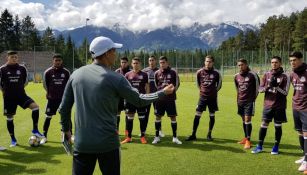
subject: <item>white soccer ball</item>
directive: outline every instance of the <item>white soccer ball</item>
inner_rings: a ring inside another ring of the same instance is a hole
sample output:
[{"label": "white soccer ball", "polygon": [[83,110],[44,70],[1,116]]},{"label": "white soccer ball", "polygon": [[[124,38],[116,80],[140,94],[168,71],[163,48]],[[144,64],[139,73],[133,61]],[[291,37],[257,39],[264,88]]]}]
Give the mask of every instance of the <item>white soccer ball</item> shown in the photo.
[{"label": "white soccer ball", "polygon": [[40,144],[40,138],[34,135],[32,135],[29,139],[29,141],[28,142],[31,147],[38,147]]}]

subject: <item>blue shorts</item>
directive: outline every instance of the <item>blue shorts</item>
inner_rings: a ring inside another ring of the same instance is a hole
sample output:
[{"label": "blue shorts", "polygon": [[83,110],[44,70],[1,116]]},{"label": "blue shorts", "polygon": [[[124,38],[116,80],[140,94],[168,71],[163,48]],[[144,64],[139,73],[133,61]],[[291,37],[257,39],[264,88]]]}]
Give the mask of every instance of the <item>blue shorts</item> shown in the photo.
[{"label": "blue shorts", "polygon": [[11,116],[16,114],[17,107],[18,105],[24,109],[28,108],[30,104],[34,102],[34,100],[29,97],[25,94],[24,94],[20,96],[19,96],[17,100],[15,99],[11,99],[4,97],[4,115],[7,116]]},{"label": "blue shorts", "polygon": [[293,108],[293,115],[295,130],[300,131],[307,132],[307,111],[302,111],[294,110]]},{"label": "blue shorts", "polygon": [[164,116],[165,112],[166,112],[169,117],[177,116],[177,113],[175,101],[176,100],[170,101],[158,100],[160,101],[156,101],[155,108],[155,115],[160,117]]},{"label": "blue shorts", "polygon": [[206,99],[202,97],[201,96],[198,102],[198,104],[196,110],[196,111],[201,112],[206,111],[207,106],[208,106],[209,112],[212,113],[216,113],[214,112],[218,111],[217,98],[213,99]]},{"label": "blue shorts", "polygon": [[248,103],[238,104],[238,114],[241,116],[254,116],[255,106],[255,102],[246,102]]},{"label": "blue shorts", "polygon": [[267,122],[272,122],[273,118],[275,123],[285,123],[287,122],[286,111],[285,109],[263,109],[263,112],[262,119],[266,121]]}]

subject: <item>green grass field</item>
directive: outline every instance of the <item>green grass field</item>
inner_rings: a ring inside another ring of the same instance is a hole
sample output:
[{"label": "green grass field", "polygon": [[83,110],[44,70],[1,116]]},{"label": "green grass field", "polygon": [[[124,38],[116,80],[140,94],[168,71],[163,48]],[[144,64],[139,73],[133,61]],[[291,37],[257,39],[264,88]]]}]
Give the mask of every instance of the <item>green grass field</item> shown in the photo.
[{"label": "green grass field", "polygon": [[[198,140],[194,142],[185,142],[181,145],[176,145],[171,142],[172,135],[170,121],[167,117],[163,117],[162,122],[162,128],[166,136],[160,144],[155,145],[149,144],[145,145],[141,145],[138,137],[139,131],[139,121],[135,119],[133,135],[133,143],[122,145],[122,160],[121,169],[123,175],[194,175],[214,175],[221,174],[230,175],[241,174],[254,175],[277,174],[281,175],[298,174],[302,174],[297,171],[298,166],[293,162],[302,155],[299,149],[297,135],[293,128],[293,122],[291,112],[291,100],[292,92],[289,93],[289,98],[287,114],[288,114],[288,123],[283,125],[283,135],[280,150],[281,154],[276,156],[271,155],[270,152],[274,142],[274,129],[273,125],[269,127],[264,147],[264,152],[256,155],[251,154],[249,150],[244,150],[242,145],[235,143],[243,137],[242,124],[241,120],[236,113],[237,110],[235,89],[230,77],[223,82],[223,86],[219,94],[219,105],[220,111],[216,113],[216,124],[213,132],[214,142],[207,142],[205,139],[208,127],[208,112],[204,113],[199,126],[198,133]],[[21,174],[35,174],[66,175],[71,174],[72,161],[72,157],[66,155],[60,141],[60,135],[59,114],[53,117],[49,131],[48,144],[35,148],[30,147],[27,142],[31,134],[32,126],[31,111],[18,108],[17,114],[15,118],[15,133],[18,140],[19,146],[14,148],[9,148],[10,138],[6,129],[6,119],[4,116],[0,121],[0,145],[8,148],[6,151],[0,152],[0,174],[6,175]],[[198,98],[198,90],[193,82],[182,82],[178,92],[177,108],[178,112],[178,136],[183,141],[191,132],[195,109]],[[26,89],[27,93],[40,105],[40,129],[41,131],[44,119],[44,109],[46,104],[45,93],[41,84],[29,84]],[[257,100],[256,107],[256,113],[253,119],[253,129],[252,140],[254,145],[256,144],[261,118],[263,98],[263,94],[260,94]],[[148,127],[147,134],[148,141],[151,143],[154,133],[154,116],[151,115]],[[121,128],[122,135],[124,131],[124,119],[122,113]],[[101,174],[97,165],[94,174]],[[3,110],[2,99],[0,103]]]}]

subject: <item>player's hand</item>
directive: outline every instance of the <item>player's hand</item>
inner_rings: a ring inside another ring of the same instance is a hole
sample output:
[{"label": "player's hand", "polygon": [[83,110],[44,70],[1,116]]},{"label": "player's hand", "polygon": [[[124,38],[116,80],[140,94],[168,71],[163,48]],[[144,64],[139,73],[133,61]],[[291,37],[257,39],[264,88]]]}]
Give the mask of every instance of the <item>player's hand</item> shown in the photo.
[{"label": "player's hand", "polygon": [[167,95],[172,94],[175,90],[175,86],[174,88],[173,84],[169,84],[171,85],[166,85],[168,86],[164,87],[164,89],[163,89],[165,94]]},{"label": "player's hand", "polygon": [[277,87],[278,85],[277,78],[274,76],[272,76],[270,80],[270,82],[269,86],[272,87]]},{"label": "player's hand", "polygon": [[65,135],[65,139],[69,141],[70,144],[72,144],[72,138],[71,140],[72,136],[72,135],[70,131],[65,132],[63,134]]}]

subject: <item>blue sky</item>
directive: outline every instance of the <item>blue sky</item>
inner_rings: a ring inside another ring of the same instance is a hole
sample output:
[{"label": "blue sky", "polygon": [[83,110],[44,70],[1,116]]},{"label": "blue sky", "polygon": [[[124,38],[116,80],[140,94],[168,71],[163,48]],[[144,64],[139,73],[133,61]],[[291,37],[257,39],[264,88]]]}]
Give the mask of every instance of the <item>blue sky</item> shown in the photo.
[{"label": "blue sky", "polygon": [[110,27],[117,23],[133,31],[148,30],[152,30],[158,28],[162,28],[171,24],[179,25],[186,28],[196,22],[204,24],[209,23],[219,23],[229,21],[235,21],[246,24],[245,23],[257,25],[264,22],[270,16],[283,14],[288,16],[292,12],[303,10],[307,5],[306,0],[149,0],[88,0],[84,1],[78,0],[47,0],[43,1],[35,0],[0,0],[0,10],[3,11],[6,7],[12,14],[17,14],[22,18],[28,15],[32,17],[38,29],[43,29],[49,26],[55,29],[62,30],[76,28],[85,25],[86,18],[90,18],[89,25],[102,26]]}]

